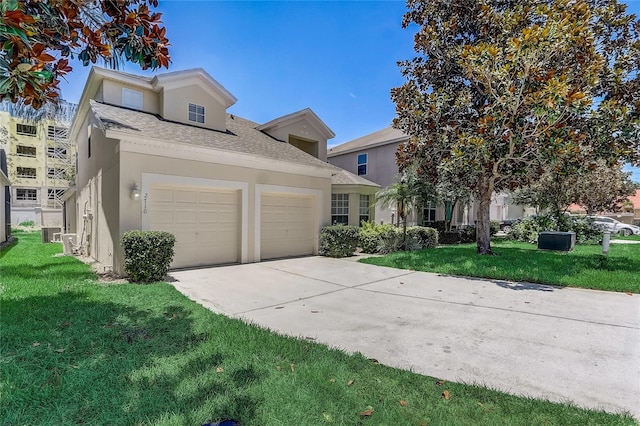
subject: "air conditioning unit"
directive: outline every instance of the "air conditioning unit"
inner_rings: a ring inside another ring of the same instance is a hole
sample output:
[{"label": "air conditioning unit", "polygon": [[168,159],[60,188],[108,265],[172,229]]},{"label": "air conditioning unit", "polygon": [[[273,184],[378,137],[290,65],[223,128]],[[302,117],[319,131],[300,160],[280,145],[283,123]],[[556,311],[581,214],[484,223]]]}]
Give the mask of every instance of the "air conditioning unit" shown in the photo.
[{"label": "air conditioning unit", "polygon": [[41,227],[42,235],[42,242],[44,243],[48,243],[54,241],[54,234],[62,232],[60,227],[43,227],[42,229]]},{"label": "air conditioning unit", "polygon": [[72,255],[76,254],[74,249],[77,245],[77,234],[63,234],[62,237],[63,249],[63,253],[66,255]]}]

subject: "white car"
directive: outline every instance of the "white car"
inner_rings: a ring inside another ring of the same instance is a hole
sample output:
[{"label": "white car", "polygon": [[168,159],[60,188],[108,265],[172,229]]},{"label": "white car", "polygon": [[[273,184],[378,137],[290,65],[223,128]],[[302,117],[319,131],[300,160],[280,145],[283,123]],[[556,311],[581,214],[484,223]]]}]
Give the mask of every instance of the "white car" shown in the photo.
[{"label": "white car", "polygon": [[609,231],[613,234],[617,233],[624,236],[636,235],[640,235],[640,227],[638,226],[626,224],[618,221],[612,218],[600,216],[593,217],[595,225],[600,228],[606,231]]}]

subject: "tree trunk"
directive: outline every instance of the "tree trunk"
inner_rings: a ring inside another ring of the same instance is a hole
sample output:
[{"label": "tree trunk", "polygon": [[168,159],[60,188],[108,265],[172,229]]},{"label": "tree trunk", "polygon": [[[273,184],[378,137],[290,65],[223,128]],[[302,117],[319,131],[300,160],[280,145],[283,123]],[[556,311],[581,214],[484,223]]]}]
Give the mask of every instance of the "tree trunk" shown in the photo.
[{"label": "tree trunk", "polygon": [[477,254],[486,255],[493,255],[490,243],[491,236],[490,231],[490,210],[492,190],[489,180],[485,178],[481,178],[478,183],[479,194],[479,208],[477,213],[476,228]]}]

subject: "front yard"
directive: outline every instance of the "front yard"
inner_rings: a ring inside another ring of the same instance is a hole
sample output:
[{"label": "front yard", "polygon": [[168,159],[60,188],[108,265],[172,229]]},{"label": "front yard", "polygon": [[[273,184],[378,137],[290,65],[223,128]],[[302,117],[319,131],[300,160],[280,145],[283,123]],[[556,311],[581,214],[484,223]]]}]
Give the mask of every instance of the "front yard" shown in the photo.
[{"label": "front yard", "polygon": [[[439,273],[449,275],[468,276],[522,282],[538,283],[612,291],[640,293],[640,244],[611,244],[608,256],[603,256],[601,245],[577,245],[574,251],[568,253],[544,251],[538,251],[536,246],[528,243],[505,241],[492,242],[492,247],[498,256],[476,256],[476,244],[462,244],[409,252],[398,252],[386,256],[361,259],[364,263],[397,268]],[[638,237],[628,237],[626,239],[634,240]]]},{"label": "front yard", "polygon": [[[308,341],[288,338],[215,314],[186,298],[167,283],[144,285],[99,283],[89,268],[72,257],[60,256],[60,245],[40,243],[40,234],[19,233],[19,242],[0,251],[0,351],[1,424],[65,425],[70,424],[123,425],[197,425],[227,417],[239,419],[243,425],[435,425],[440,424],[531,425],[636,425],[632,418],[513,396],[477,387],[446,382],[380,365],[360,355],[351,355]],[[439,249],[416,254],[423,257],[447,249]]]}]

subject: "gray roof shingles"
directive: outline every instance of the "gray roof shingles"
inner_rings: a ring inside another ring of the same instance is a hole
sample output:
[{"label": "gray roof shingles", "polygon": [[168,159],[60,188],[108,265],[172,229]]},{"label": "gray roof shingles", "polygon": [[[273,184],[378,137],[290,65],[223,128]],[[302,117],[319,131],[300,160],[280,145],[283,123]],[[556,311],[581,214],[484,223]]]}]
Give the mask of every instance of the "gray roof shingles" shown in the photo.
[{"label": "gray roof shingles", "polygon": [[399,140],[408,139],[408,136],[401,131],[391,127],[388,127],[375,132],[333,147],[328,150],[328,156],[330,157],[345,152],[350,152],[354,150],[363,149],[372,145],[383,144],[387,142],[391,143],[394,140],[397,144]]},{"label": "gray roof shingles", "polygon": [[172,143],[207,147],[214,149],[248,154],[300,164],[324,168],[334,167],[312,156],[289,144],[278,141],[256,129],[257,123],[227,114],[226,124],[228,132],[217,131],[164,120],[156,115],[102,103],[91,100],[91,107],[96,117],[102,124],[106,131],[110,129],[144,137],[172,142]]},{"label": "gray roof shingles", "polygon": [[115,130],[135,136],[163,140],[178,144],[192,145],[227,151],[254,155],[262,157],[332,170],[332,184],[353,185],[380,186],[374,183],[340,168],[324,162],[287,143],[279,141],[256,129],[257,123],[227,113],[226,121],[227,132],[217,131],[165,120],[154,114],[128,109],[91,100],[91,107],[96,117],[101,123],[105,130]]}]

